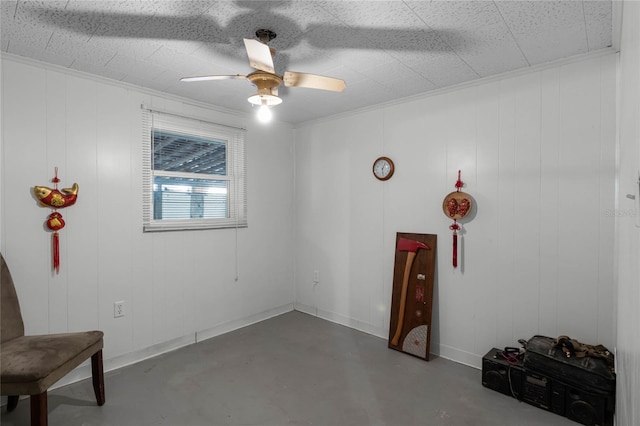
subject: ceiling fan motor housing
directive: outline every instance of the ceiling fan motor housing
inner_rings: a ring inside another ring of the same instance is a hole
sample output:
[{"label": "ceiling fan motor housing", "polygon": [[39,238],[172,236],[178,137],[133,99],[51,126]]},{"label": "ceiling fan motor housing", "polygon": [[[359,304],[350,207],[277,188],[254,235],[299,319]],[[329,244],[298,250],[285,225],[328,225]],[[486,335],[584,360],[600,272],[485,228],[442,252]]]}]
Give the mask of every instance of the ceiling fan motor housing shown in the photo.
[{"label": "ceiling fan motor housing", "polygon": [[247,99],[253,105],[272,107],[282,103],[282,99],[278,97],[278,87],[284,82],[285,86],[292,87],[303,87],[340,92],[345,88],[344,80],[305,73],[286,71],[283,76],[276,75],[272,57],[276,54],[274,49],[266,44],[276,37],[276,33],[267,29],[258,29],[255,34],[258,39],[243,39],[250,66],[257,70],[245,76],[240,75],[188,77],[180,80],[185,81],[191,81],[233,79],[245,78],[257,87],[258,91]]},{"label": "ceiling fan motor housing", "polygon": [[281,103],[282,99],[277,96],[277,87],[282,83],[282,79],[280,76],[260,71],[253,72],[247,76],[251,83],[255,85],[258,89],[257,93],[251,96],[248,100],[250,103],[258,105],[266,105],[273,106]]},{"label": "ceiling fan motor housing", "polygon": [[270,30],[266,29],[258,29],[255,33],[256,37],[263,43],[266,44],[270,41],[276,38],[276,33]]}]

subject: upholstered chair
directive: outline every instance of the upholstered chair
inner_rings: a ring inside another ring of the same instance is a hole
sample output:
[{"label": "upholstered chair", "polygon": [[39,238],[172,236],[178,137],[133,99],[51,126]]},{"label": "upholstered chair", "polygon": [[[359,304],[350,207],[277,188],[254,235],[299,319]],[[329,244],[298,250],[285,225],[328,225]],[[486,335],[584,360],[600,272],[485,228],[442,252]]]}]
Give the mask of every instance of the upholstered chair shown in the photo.
[{"label": "upholstered chair", "polygon": [[20,307],[13,281],[5,260],[0,253],[1,272],[0,279],[1,292],[0,297],[0,334],[0,385],[1,395],[8,395],[7,412],[16,408],[20,395],[30,395],[31,426],[46,426],[48,422],[47,393],[48,388],[87,359],[91,357],[93,386],[98,406],[102,406],[105,402],[102,353],[103,343],[103,331],[97,331],[25,336]]}]

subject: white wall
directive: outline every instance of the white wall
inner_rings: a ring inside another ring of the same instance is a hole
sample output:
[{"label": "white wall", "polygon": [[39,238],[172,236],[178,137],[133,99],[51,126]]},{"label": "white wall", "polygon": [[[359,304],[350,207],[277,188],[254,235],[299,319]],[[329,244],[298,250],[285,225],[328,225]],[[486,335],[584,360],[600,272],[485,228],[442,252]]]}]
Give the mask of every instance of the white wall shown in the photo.
[{"label": "white wall", "polygon": [[[213,110],[147,91],[4,56],[2,62],[2,133],[1,248],[11,269],[21,303],[27,334],[51,333],[100,328],[105,332],[105,368],[110,369],[175,347],[208,337],[293,308],[293,149],[293,129],[288,125],[258,126],[251,117]],[[247,129],[248,193],[248,229],[148,233],[142,233],[141,182],[141,103],[173,112]],[[55,165],[59,167],[60,188],[78,182],[80,189],[77,204],[61,211],[67,224],[61,232],[61,274],[51,274],[51,236],[42,226],[50,210],[38,206],[30,190],[35,185],[51,185]],[[125,317],[113,319],[113,302],[125,301]]]},{"label": "white wall", "polygon": [[[640,3],[626,0],[623,4],[623,15],[620,62],[619,93],[620,101],[618,194],[617,201],[617,269],[618,273],[617,302],[617,394],[626,396],[617,399],[616,416],[618,425],[640,425],[640,327],[640,260],[640,195],[638,186],[640,175]],[[635,200],[628,198],[627,195],[635,196]]]},{"label": "white wall", "polygon": [[[296,129],[296,260],[296,308],[387,338],[396,231],[438,234],[438,259],[433,318],[432,353],[478,367],[482,356],[492,347],[503,347],[538,334],[553,336],[567,334],[579,340],[614,346],[614,213],[616,55],[608,54],[478,83],[416,99],[304,125]],[[477,202],[476,216],[465,224],[460,267],[452,268],[450,222],[441,211],[442,200],[454,187],[459,168],[467,191]],[[382,183],[373,178],[370,165],[381,154],[394,160],[397,171],[391,180]],[[313,284],[313,270],[320,271],[320,284]]]},{"label": "white wall", "polygon": [[[292,308],[295,293],[296,308],[387,338],[395,232],[437,233],[439,237],[432,352],[476,367],[489,347],[510,345],[534,334],[568,334],[580,340],[614,346],[615,88],[616,55],[606,55],[470,85],[437,94],[302,126],[293,132],[289,126],[256,127],[251,118],[181,102],[177,99],[2,56],[2,133],[0,246],[12,269],[29,334],[96,328],[104,329],[106,364],[112,368],[195,340],[196,332],[201,339]],[[141,230],[139,118],[141,103],[248,129],[249,193],[249,227],[237,233],[239,282],[235,282],[235,230],[143,234]],[[50,235],[42,229],[48,210],[38,207],[30,192],[32,185],[49,183],[55,166],[59,166],[62,185],[80,183],[79,203],[63,211],[68,226],[61,232],[62,266],[60,276],[50,274]],[[458,168],[478,207],[472,220],[464,224],[460,267],[452,269],[450,221],[441,212],[442,198],[453,189]],[[385,184],[372,178],[371,163],[380,154],[394,158],[397,174]],[[125,299],[127,316],[114,320],[112,303]],[[313,285],[313,270],[320,272],[320,284]]]}]

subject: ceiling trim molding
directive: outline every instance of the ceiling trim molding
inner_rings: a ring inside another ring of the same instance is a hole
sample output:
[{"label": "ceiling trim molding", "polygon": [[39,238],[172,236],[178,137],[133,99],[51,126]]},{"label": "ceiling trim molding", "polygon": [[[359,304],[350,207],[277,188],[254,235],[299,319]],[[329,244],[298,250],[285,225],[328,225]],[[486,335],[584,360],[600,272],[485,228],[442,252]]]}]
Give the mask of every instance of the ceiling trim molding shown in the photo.
[{"label": "ceiling trim molding", "polygon": [[612,0],[612,47],[616,52],[620,51],[621,40],[622,30],[622,21],[624,5],[624,0]]},{"label": "ceiling trim molding", "polygon": [[[29,58],[2,51],[0,54],[0,59],[5,60],[5,59],[24,64],[52,71],[59,72],[63,74],[91,80],[100,83],[132,90],[146,95],[155,96],[187,105],[204,109],[214,112],[226,114],[245,120],[245,123],[239,127],[248,128],[250,127],[246,121],[254,122],[254,118],[251,114],[241,111],[226,108],[213,104],[203,102],[140,86],[100,76],[86,72]],[[287,122],[279,121],[274,121],[269,125],[284,125],[292,128],[292,124]]]},{"label": "ceiling trim molding", "polygon": [[244,118],[250,118],[249,114],[240,111],[229,109],[215,105],[206,103],[160,91],[100,76],[86,72],[21,56],[2,51],[0,57],[2,59],[8,59],[12,61],[34,66],[48,70],[59,72],[64,74],[86,79],[101,83],[133,90],[149,95],[155,96],[159,96],[190,105],[204,108],[218,112],[229,114]]},{"label": "ceiling trim molding", "polygon": [[[600,57],[619,53],[613,46],[584,54],[536,65],[478,79],[418,94],[333,115],[295,124],[283,121],[274,122],[271,124],[285,125],[295,129],[307,127],[312,125],[350,116],[377,109],[396,105],[453,92],[501,80],[556,67],[589,60]],[[58,72],[91,80],[118,87],[122,87],[140,92],[144,94],[161,97],[188,105],[202,108],[221,113],[232,115],[243,119],[252,120],[251,114],[236,110],[228,109],[217,105],[211,104],[124,82],[73,69],[28,58],[6,52],[0,52],[0,59],[6,59]]]},{"label": "ceiling trim molding", "polygon": [[614,48],[608,47],[591,52],[536,65],[478,79],[443,88],[406,97],[334,115],[295,124],[293,128],[298,129],[333,120],[347,117],[365,112],[427,98],[457,91],[464,89],[519,76],[542,71],[548,69],[593,59],[609,55],[617,55],[618,53]]},{"label": "ceiling trim molding", "polygon": [[[144,87],[77,70],[24,57],[3,51],[0,54],[0,60],[6,59],[25,64],[81,78],[83,78],[110,85],[136,91],[147,95],[161,97],[165,99],[181,103],[185,105],[201,108],[211,111],[230,115],[248,121],[239,127],[248,128],[252,127],[248,124],[254,124],[255,119],[252,114],[241,111],[225,108],[217,105],[199,101]],[[274,120],[268,125],[273,126],[283,126],[293,129],[293,125],[289,122],[277,120]]]}]

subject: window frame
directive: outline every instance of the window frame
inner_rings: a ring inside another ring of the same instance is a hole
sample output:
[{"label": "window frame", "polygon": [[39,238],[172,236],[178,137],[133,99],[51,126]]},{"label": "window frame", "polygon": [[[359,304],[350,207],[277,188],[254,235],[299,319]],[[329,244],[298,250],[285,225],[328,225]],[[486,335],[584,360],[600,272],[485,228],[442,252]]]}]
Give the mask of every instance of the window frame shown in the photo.
[{"label": "window frame", "polygon": [[[209,229],[239,228],[248,226],[247,215],[246,166],[245,145],[245,129],[223,125],[203,120],[148,108],[142,105],[142,178],[143,232]],[[226,143],[226,175],[195,173],[190,177],[197,179],[228,180],[227,204],[228,216],[223,218],[154,219],[154,176],[184,177],[184,173],[167,171],[154,171],[153,166],[153,129],[177,133],[189,136],[200,137]]]}]

